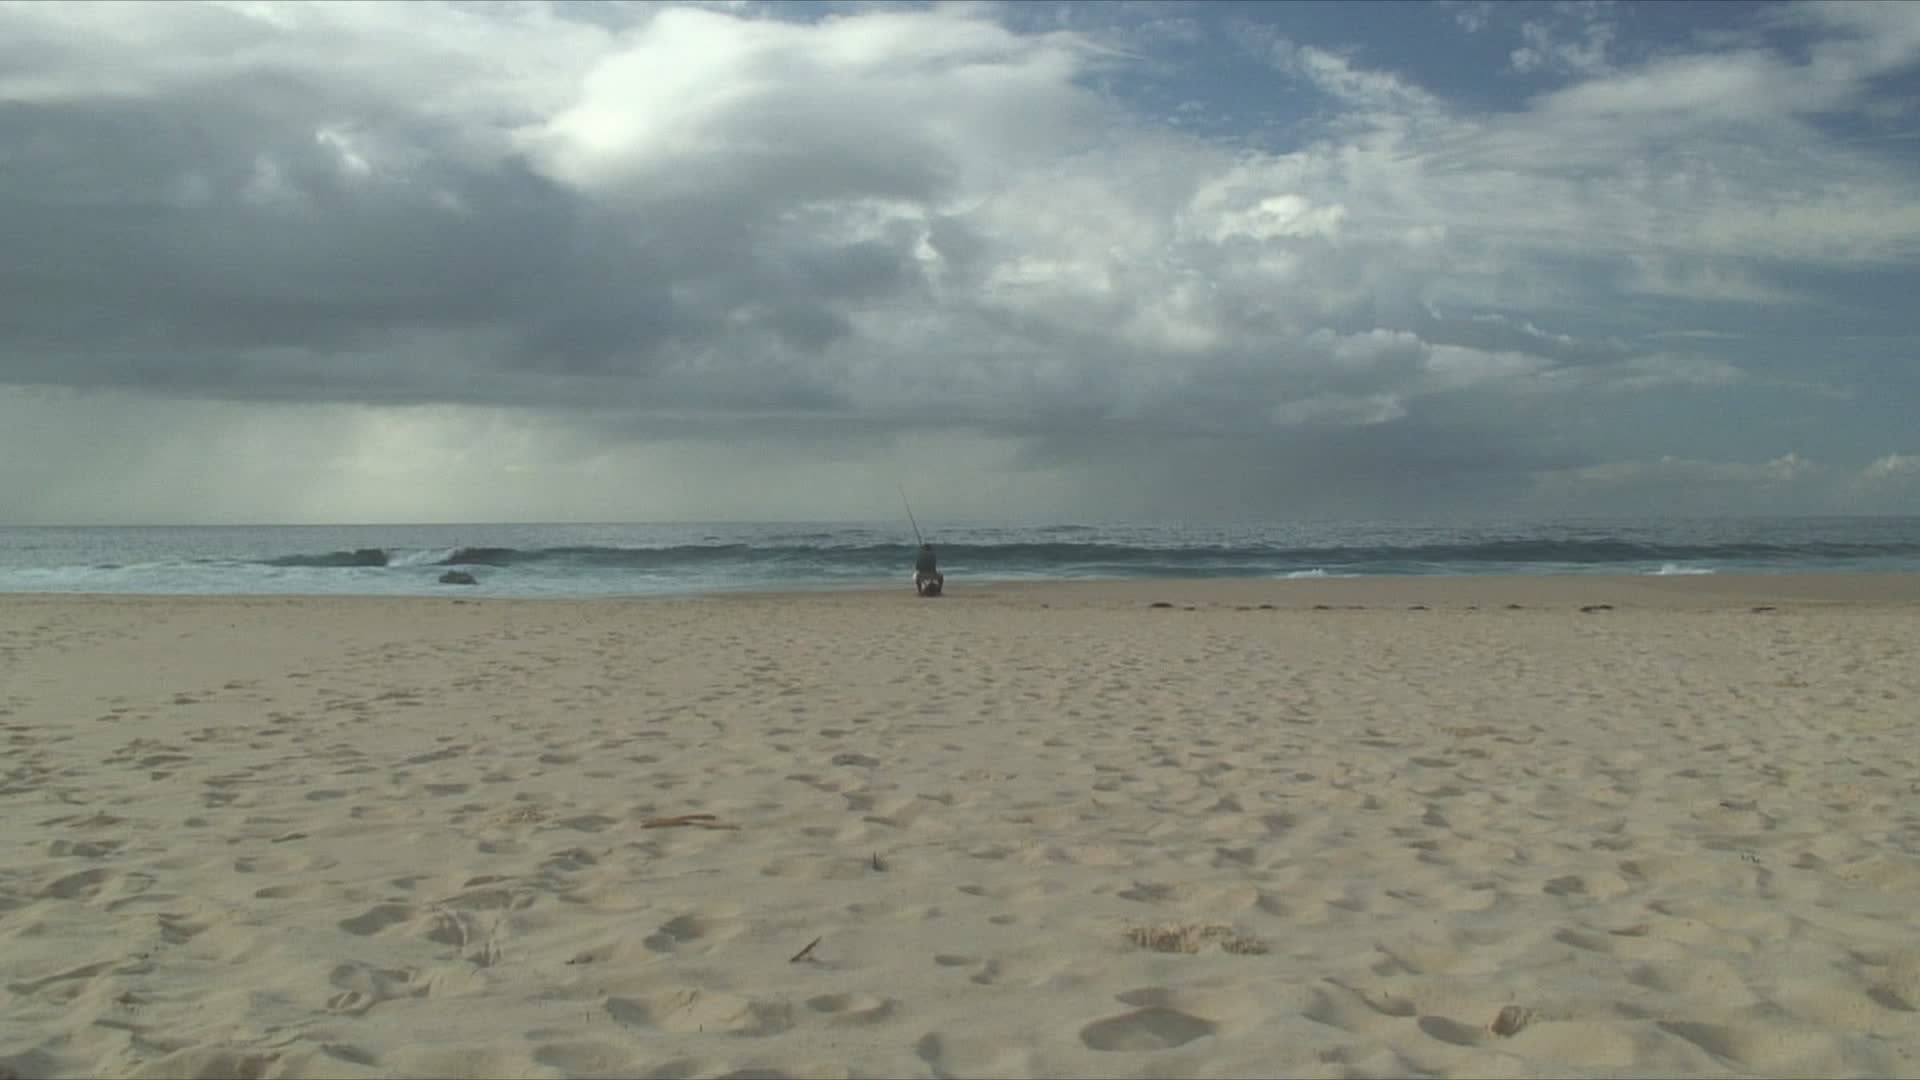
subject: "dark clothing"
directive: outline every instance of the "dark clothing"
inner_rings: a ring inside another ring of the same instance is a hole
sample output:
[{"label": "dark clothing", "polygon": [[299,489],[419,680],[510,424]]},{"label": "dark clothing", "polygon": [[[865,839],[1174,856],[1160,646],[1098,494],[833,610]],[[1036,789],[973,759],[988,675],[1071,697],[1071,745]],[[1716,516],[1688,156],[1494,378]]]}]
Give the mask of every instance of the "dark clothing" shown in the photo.
[{"label": "dark clothing", "polygon": [[915,565],[915,573],[920,574],[933,574],[937,572],[935,553],[929,550],[922,550],[918,555]]}]

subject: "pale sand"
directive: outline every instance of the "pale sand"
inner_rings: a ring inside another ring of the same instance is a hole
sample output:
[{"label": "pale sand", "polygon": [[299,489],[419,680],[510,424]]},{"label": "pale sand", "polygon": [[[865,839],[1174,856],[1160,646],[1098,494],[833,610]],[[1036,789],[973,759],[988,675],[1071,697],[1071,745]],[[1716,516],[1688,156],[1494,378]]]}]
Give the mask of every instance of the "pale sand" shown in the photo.
[{"label": "pale sand", "polygon": [[[0,1072],[21,1076],[1216,1076],[1912,1075],[1920,1071],[1920,578],[1326,581],[968,588],[925,602],[907,591],[690,601],[0,598],[0,814]],[[696,813],[714,820],[646,830],[646,819]]]}]

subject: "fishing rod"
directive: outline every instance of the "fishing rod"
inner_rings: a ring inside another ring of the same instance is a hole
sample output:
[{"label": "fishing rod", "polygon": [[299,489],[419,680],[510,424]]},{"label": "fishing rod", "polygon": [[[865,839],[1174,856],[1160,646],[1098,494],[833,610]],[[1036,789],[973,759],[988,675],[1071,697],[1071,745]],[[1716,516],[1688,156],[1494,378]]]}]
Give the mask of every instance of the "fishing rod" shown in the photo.
[{"label": "fishing rod", "polygon": [[917,541],[922,547],[925,543],[913,514],[903,484],[899,488],[903,502]]}]

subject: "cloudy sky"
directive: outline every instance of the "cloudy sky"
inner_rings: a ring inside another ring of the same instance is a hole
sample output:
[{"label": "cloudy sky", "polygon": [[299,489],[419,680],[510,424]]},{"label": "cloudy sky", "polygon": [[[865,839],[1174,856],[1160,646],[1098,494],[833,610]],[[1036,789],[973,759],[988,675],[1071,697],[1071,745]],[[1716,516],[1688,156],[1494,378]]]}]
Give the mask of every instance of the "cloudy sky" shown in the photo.
[{"label": "cloudy sky", "polygon": [[1294,3],[843,4],[88,2],[0,2],[0,523],[890,519],[903,482],[926,518],[1032,520],[1920,512],[1920,4]]}]

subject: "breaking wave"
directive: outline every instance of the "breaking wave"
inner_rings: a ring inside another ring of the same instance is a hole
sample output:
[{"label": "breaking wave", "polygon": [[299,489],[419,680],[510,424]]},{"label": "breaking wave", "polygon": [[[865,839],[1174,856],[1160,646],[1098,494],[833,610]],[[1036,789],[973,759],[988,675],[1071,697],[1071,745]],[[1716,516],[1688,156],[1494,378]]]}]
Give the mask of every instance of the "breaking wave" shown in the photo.
[{"label": "breaking wave", "polygon": [[[1571,540],[1539,539],[1397,545],[1291,546],[1265,543],[1188,545],[1064,541],[941,544],[938,549],[944,565],[1029,573],[1048,571],[1165,575],[1247,573],[1298,577],[1366,573],[1476,572],[1482,567],[1653,567],[1637,571],[1665,575],[1712,573],[1705,564],[1742,564],[1920,557],[1920,542],[1856,542],[1681,544],[1604,538]],[[646,546],[463,547],[428,551],[368,548],[281,556],[264,560],[265,565],[290,568],[400,568],[416,566],[509,568],[549,566],[588,569],[658,571],[753,565],[849,571],[864,569],[891,570],[910,556],[912,545],[828,543],[717,543]]]}]

